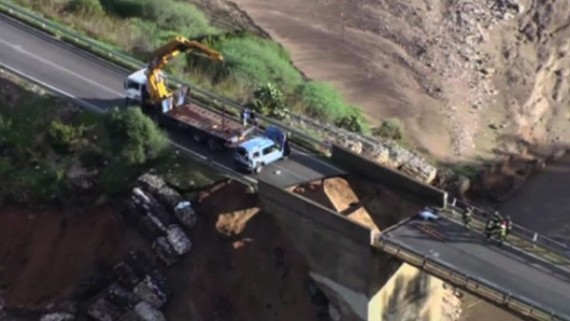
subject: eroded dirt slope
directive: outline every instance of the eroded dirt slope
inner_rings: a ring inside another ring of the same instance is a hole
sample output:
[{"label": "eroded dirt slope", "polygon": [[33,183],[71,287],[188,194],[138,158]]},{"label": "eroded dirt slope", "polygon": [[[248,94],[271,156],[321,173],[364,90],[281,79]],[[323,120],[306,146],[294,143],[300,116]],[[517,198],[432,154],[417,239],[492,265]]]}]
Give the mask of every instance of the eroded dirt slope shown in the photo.
[{"label": "eroded dirt slope", "polygon": [[475,154],[489,156],[503,134],[513,134],[531,140],[566,140],[568,115],[567,78],[570,62],[567,58],[570,8],[569,1],[539,0],[367,0],[361,1],[341,0],[289,1],[267,0],[235,0],[236,4],[250,16],[256,24],[291,51],[295,64],[311,78],[331,82],[346,95],[349,101],[361,105],[373,122],[390,117],[403,119],[411,139],[426,151],[442,158],[466,158]]},{"label": "eroded dirt slope", "polygon": [[313,304],[307,290],[308,270],[303,258],[295,252],[292,246],[269,215],[260,212],[256,207],[256,196],[247,194],[245,187],[235,183],[224,183],[201,195],[199,210],[203,215],[199,217],[197,225],[192,231],[193,250],[190,255],[167,271],[176,293],[166,312],[170,320],[213,320],[236,321],[261,320],[288,321],[292,320],[309,321],[317,321],[317,307]]},{"label": "eroded dirt slope", "polygon": [[6,302],[7,307],[39,308],[49,303],[57,302],[67,297],[76,287],[82,278],[87,277],[96,264],[110,265],[115,263],[125,254],[129,247],[141,241],[122,224],[114,209],[109,207],[93,209],[85,213],[65,213],[56,209],[38,210],[17,206],[3,206],[0,210],[0,264],[3,268],[1,274],[4,285],[0,295]]}]

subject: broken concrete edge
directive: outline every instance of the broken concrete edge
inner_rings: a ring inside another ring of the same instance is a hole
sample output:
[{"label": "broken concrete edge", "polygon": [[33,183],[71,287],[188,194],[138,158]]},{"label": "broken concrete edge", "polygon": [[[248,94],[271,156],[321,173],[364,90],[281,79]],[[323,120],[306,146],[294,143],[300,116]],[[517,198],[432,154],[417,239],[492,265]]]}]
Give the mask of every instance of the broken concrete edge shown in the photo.
[{"label": "broken concrete edge", "polygon": [[316,221],[330,229],[343,235],[350,238],[357,243],[370,245],[373,230],[369,227],[359,222],[350,219],[341,215],[337,212],[302,196],[286,190],[281,189],[263,181],[259,181],[258,195],[262,211],[265,204],[264,201],[268,200],[285,208],[303,209],[303,214],[307,216],[305,218]]},{"label": "broken concrete edge", "polygon": [[337,138],[330,140],[334,150],[335,146],[344,148],[363,158],[373,161],[389,168],[396,169],[419,180],[420,181],[429,184],[435,179],[438,172],[438,168],[430,163],[426,158],[417,153],[404,148],[394,142],[380,140],[354,135],[347,136],[346,133],[343,134],[336,131]]},{"label": "broken concrete edge", "polygon": [[376,162],[367,159],[362,157],[356,153],[341,146],[333,145],[331,158],[334,163],[346,168],[351,172],[357,173],[361,176],[373,181],[412,195],[426,202],[426,205],[432,205],[443,208],[447,207],[448,193],[419,180]]}]

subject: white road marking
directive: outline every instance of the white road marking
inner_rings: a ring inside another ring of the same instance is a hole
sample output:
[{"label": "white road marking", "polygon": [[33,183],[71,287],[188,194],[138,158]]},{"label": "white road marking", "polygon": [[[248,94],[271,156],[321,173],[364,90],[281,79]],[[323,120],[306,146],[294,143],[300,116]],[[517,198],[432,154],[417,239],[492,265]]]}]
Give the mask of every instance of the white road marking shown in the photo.
[{"label": "white road marking", "polygon": [[[1,43],[13,49],[18,52],[28,56],[54,68],[64,72],[92,85],[104,90],[117,96],[122,97],[123,93],[107,87],[100,84],[90,79],[54,63],[26,50],[22,46],[13,44],[2,39],[0,39],[0,43]],[[77,98],[71,97],[75,99]],[[30,78],[35,79],[36,78]]]}]

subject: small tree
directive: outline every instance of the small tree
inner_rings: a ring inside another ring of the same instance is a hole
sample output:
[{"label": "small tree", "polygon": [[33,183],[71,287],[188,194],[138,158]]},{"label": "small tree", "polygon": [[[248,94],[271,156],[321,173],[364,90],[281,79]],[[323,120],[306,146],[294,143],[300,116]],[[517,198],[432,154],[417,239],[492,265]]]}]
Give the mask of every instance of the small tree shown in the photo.
[{"label": "small tree", "polygon": [[87,14],[102,14],[104,11],[102,6],[99,0],[71,0],[68,4],[67,9],[73,12],[77,12]]},{"label": "small tree", "polygon": [[64,124],[59,121],[52,121],[48,132],[48,136],[50,140],[51,145],[57,152],[62,153],[68,153],[71,149],[74,142],[84,134],[85,128],[83,127],[76,127],[69,125]]},{"label": "small tree", "polygon": [[398,119],[388,119],[383,121],[381,125],[376,129],[374,134],[381,137],[397,141],[403,139],[402,130],[402,125]]},{"label": "small tree", "polygon": [[268,83],[262,86],[255,90],[253,94],[254,98],[253,106],[256,111],[261,114],[266,115],[278,119],[285,119],[288,115],[289,111],[285,103],[284,97],[281,91],[272,84]]},{"label": "small tree", "polygon": [[168,145],[168,140],[166,134],[148,117],[138,108],[118,109],[116,108],[106,116],[105,123],[108,133],[109,151],[111,158],[123,161],[127,165],[141,165],[162,155]]},{"label": "small tree", "polygon": [[335,122],[336,126],[350,131],[358,133],[362,133],[364,130],[363,118],[359,112],[359,110],[352,106],[353,112],[337,119]]}]

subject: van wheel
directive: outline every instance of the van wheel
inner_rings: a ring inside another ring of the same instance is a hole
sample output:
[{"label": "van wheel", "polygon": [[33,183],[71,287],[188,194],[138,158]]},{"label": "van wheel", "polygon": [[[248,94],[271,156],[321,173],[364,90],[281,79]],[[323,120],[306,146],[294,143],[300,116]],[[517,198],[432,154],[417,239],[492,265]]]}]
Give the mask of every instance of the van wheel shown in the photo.
[{"label": "van wheel", "polygon": [[265,164],[259,164],[254,170],[255,174],[260,174],[262,172],[264,165]]}]

